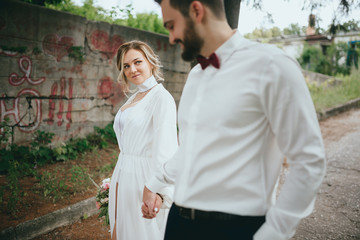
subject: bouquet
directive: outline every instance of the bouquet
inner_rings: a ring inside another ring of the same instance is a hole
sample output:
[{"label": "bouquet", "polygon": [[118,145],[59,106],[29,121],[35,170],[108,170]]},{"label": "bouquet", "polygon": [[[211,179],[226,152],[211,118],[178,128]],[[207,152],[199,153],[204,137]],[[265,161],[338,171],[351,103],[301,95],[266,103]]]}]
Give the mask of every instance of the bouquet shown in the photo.
[{"label": "bouquet", "polygon": [[111,178],[107,178],[103,180],[101,185],[98,189],[98,191],[96,197],[96,205],[97,207],[100,211],[98,218],[99,216],[99,218],[103,216],[105,217],[105,224],[108,225],[109,225],[108,203],[109,201],[109,190]]}]

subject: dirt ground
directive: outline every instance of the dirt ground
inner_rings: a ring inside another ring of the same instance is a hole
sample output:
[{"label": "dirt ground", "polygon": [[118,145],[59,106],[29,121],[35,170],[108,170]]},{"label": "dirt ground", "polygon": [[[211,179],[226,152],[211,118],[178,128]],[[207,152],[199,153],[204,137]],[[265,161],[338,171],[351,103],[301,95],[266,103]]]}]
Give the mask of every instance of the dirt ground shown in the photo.
[{"label": "dirt ground", "polygon": [[[54,203],[52,199],[42,197],[39,180],[34,177],[27,177],[20,180],[21,189],[26,194],[22,197],[17,205],[18,214],[15,218],[6,213],[7,197],[9,193],[5,192],[5,200],[1,207],[0,216],[0,231],[7,228],[32,219],[42,216],[91,197],[96,196],[97,188],[91,183],[87,190],[80,193],[66,195]],[[118,146],[115,144],[111,144],[105,149],[101,149],[91,152],[87,152],[76,159],[68,161],[51,164],[46,165],[38,169],[39,172],[50,171],[57,168],[60,169],[68,169],[75,165],[88,169],[90,174],[96,183],[100,184],[103,178],[110,177],[112,171],[104,172],[99,171],[100,168],[110,164],[116,160],[119,153]],[[0,186],[6,183],[6,176],[2,175],[0,177]]]},{"label": "dirt ground", "polygon": [[83,239],[90,240],[107,240],[111,238],[110,232],[109,231],[109,227],[107,227],[103,224],[102,219],[98,219],[97,215],[94,215],[86,219],[78,221],[71,225],[66,226],[53,230],[53,231],[35,238],[33,240],[46,240],[50,239],[55,240],[79,240]]},{"label": "dirt ground", "polygon": [[357,127],[360,125],[360,119],[357,121],[352,120],[355,116],[359,115],[359,109],[353,109],[353,110],[345,112],[341,114],[324,120],[320,122],[320,125],[323,138],[325,146],[331,142],[335,142],[337,141],[347,134],[351,132]]},{"label": "dirt ground", "polygon": [[[56,229],[48,233],[35,238],[35,240],[56,239],[110,239],[109,227],[104,226],[102,219],[98,219],[96,214],[93,216],[79,221],[74,223],[74,224]],[[347,118],[355,113],[359,115],[360,110],[351,110],[353,111],[346,112],[334,117],[321,121],[320,124],[321,129],[325,145],[331,142],[335,142],[336,140],[341,138],[353,130],[356,125],[358,126],[360,121],[347,121]],[[90,196],[88,195],[82,198],[81,200]]]}]

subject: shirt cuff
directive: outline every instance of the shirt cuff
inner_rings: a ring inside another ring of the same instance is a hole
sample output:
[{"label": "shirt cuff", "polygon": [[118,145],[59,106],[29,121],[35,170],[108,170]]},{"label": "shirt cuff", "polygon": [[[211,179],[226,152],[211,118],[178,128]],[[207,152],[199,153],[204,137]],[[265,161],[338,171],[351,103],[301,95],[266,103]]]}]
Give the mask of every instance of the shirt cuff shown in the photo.
[{"label": "shirt cuff", "polygon": [[270,240],[268,239],[277,240],[287,240],[288,238],[284,235],[278,232],[269,224],[265,222],[255,234],[253,238],[253,240]]},{"label": "shirt cuff", "polygon": [[152,177],[145,185],[151,192],[156,193],[160,193],[162,189],[166,187],[167,185],[158,180],[156,177]]},{"label": "shirt cuff", "polygon": [[163,205],[162,203],[161,209],[170,209],[170,206],[171,208],[173,202],[171,198],[167,195],[165,195],[161,194],[161,195],[163,198]]}]

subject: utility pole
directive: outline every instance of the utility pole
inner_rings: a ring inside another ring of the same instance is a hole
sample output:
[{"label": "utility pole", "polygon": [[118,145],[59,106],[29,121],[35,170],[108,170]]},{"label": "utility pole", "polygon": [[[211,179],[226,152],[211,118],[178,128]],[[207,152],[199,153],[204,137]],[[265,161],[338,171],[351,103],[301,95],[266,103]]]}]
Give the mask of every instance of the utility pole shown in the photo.
[{"label": "utility pole", "polygon": [[227,20],[231,28],[234,29],[238,27],[239,14],[240,10],[240,6],[241,0],[224,0],[225,9]]}]

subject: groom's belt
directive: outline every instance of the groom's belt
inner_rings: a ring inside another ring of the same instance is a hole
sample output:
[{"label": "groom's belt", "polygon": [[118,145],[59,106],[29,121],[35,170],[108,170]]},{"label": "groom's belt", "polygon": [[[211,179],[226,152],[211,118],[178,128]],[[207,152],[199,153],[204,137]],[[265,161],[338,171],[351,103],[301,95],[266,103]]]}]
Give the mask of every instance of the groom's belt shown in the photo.
[{"label": "groom's belt", "polygon": [[187,208],[179,206],[174,203],[173,206],[178,212],[180,216],[186,219],[197,220],[204,219],[211,220],[228,221],[232,221],[234,220],[238,222],[244,222],[249,223],[249,221],[258,222],[264,222],[265,220],[265,216],[244,216],[226,213],[221,212],[209,211],[204,211],[191,208]]}]

